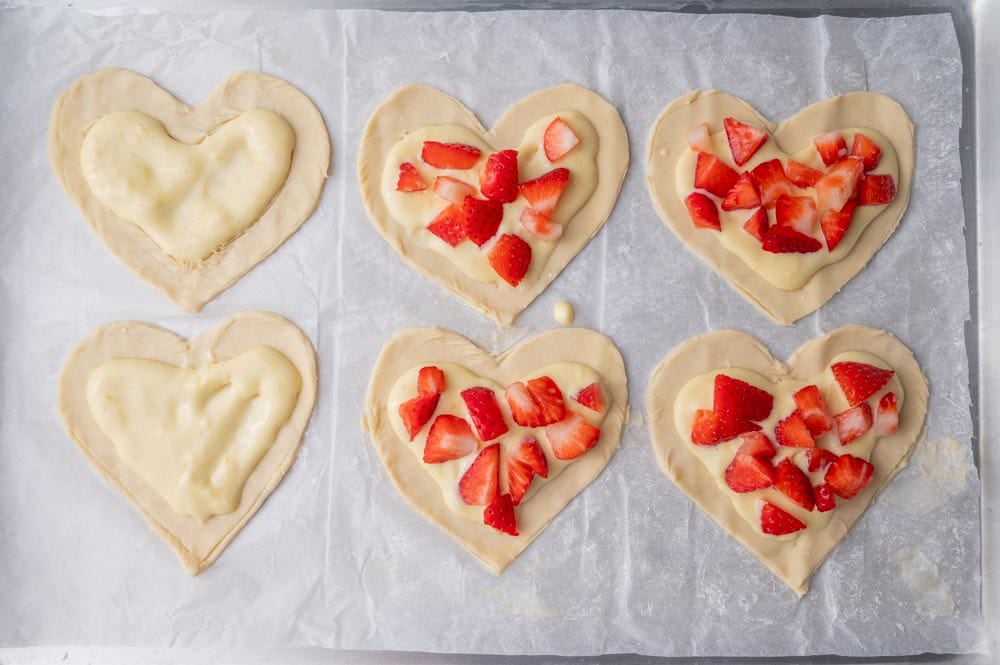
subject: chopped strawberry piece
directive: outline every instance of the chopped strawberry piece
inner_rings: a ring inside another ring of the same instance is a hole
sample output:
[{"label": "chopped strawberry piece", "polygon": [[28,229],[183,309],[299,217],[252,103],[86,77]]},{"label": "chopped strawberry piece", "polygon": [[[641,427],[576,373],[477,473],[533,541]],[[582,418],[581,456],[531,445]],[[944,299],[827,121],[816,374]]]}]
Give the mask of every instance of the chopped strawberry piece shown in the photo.
[{"label": "chopped strawberry piece", "polygon": [[812,253],[820,250],[823,246],[818,240],[803,234],[791,228],[775,225],[769,229],[762,244],[763,251],[774,253]]},{"label": "chopped strawberry piece", "polygon": [[439,395],[445,391],[446,387],[446,381],[445,376],[442,370],[435,366],[425,366],[420,369],[418,373],[418,395]]},{"label": "chopped strawberry piece", "polygon": [[737,451],[737,455],[747,455],[761,459],[767,460],[771,459],[777,454],[777,450],[775,446],[764,432],[755,431],[744,433],[741,438],[743,442]]},{"label": "chopped strawberry piece", "polygon": [[513,455],[507,459],[508,490],[515,506],[519,504],[527,492],[536,474],[544,478],[548,476],[548,468],[546,459],[543,451],[535,438],[527,435],[519,444]]},{"label": "chopped strawberry piece", "polygon": [[742,434],[753,431],[758,431],[762,428],[753,422],[736,418],[727,417],[708,410],[698,410],[695,414],[691,433],[692,442],[699,445],[713,445],[733,439]]},{"label": "chopped strawberry piece", "polygon": [[687,137],[688,145],[692,150],[698,152],[711,153],[713,152],[708,123],[702,123],[688,132]]},{"label": "chopped strawberry piece", "polygon": [[464,419],[448,414],[444,414],[437,417],[431,426],[426,442],[423,455],[423,461],[430,464],[441,463],[466,456],[476,450],[478,442],[468,423]]},{"label": "chopped strawberry piece", "polygon": [[723,374],[717,374],[714,380],[713,410],[721,416],[730,418],[757,421],[765,420],[770,415],[773,405],[774,398],[769,392],[745,382]]},{"label": "chopped strawberry piece", "polygon": [[467,196],[462,206],[462,223],[465,234],[472,242],[481,247],[495,235],[503,218],[503,204],[495,201],[485,200]]},{"label": "chopped strawberry piece", "polygon": [[566,412],[563,396],[561,391],[555,382],[548,376],[543,376],[527,381],[527,387],[540,407],[542,416],[542,425],[547,425],[562,420]]},{"label": "chopped strawberry piece", "polygon": [[832,252],[839,244],[849,228],[852,221],[853,215],[856,205],[856,201],[851,198],[840,211],[830,210],[825,210],[821,213],[820,220],[820,226],[827,244],[828,250]]},{"label": "chopped strawberry piece", "polygon": [[457,205],[453,204],[442,210],[427,228],[427,230],[448,244],[453,247],[457,246],[460,242],[466,238],[463,222],[462,209]]},{"label": "chopped strawberry piece", "polygon": [[892,202],[896,194],[896,189],[894,181],[891,175],[876,175],[867,175],[861,183],[858,198],[858,204],[863,206],[868,205],[884,205]]},{"label": "chopped strawberry piece", "polygon": [[721,160],[713,155],[699,152],[697,156],[694,187],[707,191],[721,198],[725,197],[735,184],[739,177],[739,173],[727,165]]},{"label": "chopped strawberry piece", "polygon": [[474,426],[481,440],[485,442],[494,440],[507,432],[508,428],[498,404],[492,389],[484,387],[474,387],[462,391],[461,396],[466,406]]},{"label": "chopped strawberry piece", "polygon": [[815,472],[830,464],[837,459],[837,455],[831,451],[826,449],[817,447],[806,450],[808,469],[811,472]]},{"label": "chopped strawberry piece", "polygon": [[758,186],[762,204],[769,209],[773,208],[780,195],[792,195],[792,185],[786,176],[780,159],[773,159],[757,165],[750,171]]},{"label": "chopped strawberry piece", "polygon": [[775,488],[784,494],[790,499],[807,510],[813,510],[815,502],[810,481],[803,471],[787,457],[779,463],[775,468],[776,479],[774,484]]},{"label": "chopped strawberry piece", "polygon": [[838,435],[841,444],[846,446],[863,435],[870,429],[873,420],[871,407],[866,403],[862,403],[835,415]]},{"label": "chopped strawberry piece", "polygon": [[812,168],[795,160],[789,159],[785,168],[787,177],[795,186],[804,189],[814,187],[816,183],[822,176],[823,172]]},{"label": "chopped strawberry piece", "polygon": [[567,185],[569,178],[569,170],[561,167],[552,170],[533,180],[519,184],[519,192],[528,202],[533,209],[543,215],[550,216],[555,209],[561,195]]},{"label": "chopped strawberry piece", "polygon": [[561,236],[563,229],[561,225],[550,220],[549,216],[539,212],[531,208],[524,208],[519,219],[522,226],[528,234],[532,236],[548,242],[553,242]]},{"label": "chopped strawberry piece", "polygon": [[731,490],[737,493],[745,493],[772,486],[776,478],[774,469],[766,459],[743,454],[737,453],[726,469],[724,477],[727,485]]},{"label": "chopped strawberry piece", "polygon": [[811,448],[815,447],[815,442],[803,417],[798,411],[794,411],[792,414],[778,422],[775,429],[775,437],[778,444],[784,446],[802,448]]},{"label": "chopped strawberry piece", "polygon": [[863,175],[863,166],[860,159],[853,157],[847,157],[831,167],[815,185],[818,209],[823,210],[842,210],[849,200],[854,198],[859,183]]},{"label": "chopped strawberry piece", "polygon": [[817,386],[809,385],[796,392],[793,397],[797,410],[802,416],[811,434],[817,437],[833,429],[834,421],[825,401]]},{"label": "chopped strawberry piece", "polygon": [[496,443],[483,448],[465,473],[459,481],[459,493],[464,502],[468,505],[488,506],[498,497],[499,489],[500,445]]},{"label": "chopped strawberry piece", "polygon": [[518,197],[518,171],[517,150],[504,150],[490,155],[483,166],[480,176],[480,190],[484,197],[503,203],[513,202]]},{"label": "chopped strawberry piece", "polygon": [[761,207],[754,212],[743,225],[743,229],[748,233],[762,242],[766,235],[770,225],[766,210],[765,208]]},{"label": "chopped strawberry piece", "polygon": [[581,416],[570,411],[562,421],[548,425],[545,429],[545,436],[556,458],[563,460],[574,459],[583,454],[595,445],[600,435],[600,430],[589,423]]},{"label": "chopped strawberry piece", "polygon": [[749,161],[752,157],[767,140],[768,136],[767,132],[760,128],[740,122],[732,117],[725,117],[724,126],[733,159],[737,166],[742,166]]},{"label": "chopped strawberry piece", "polygon": [[829,485],[823,483],[813,488],[813,492],[816,508],[818,512],[826,512],[832,510],[836,507],[836,500]]},{"label": "chopped strawberry piece", "polygon": [[873,366],[868,364],[856,362],[841,362],[831,365],[833,375],[851,406],[855,406],[869,398],[881,389],[894,376],[894,371]]},{"label": "chopped strawberry piece", "polygon": [[425,141],[422,148],[421,155],[422,161],[434,167],[441,169],[448,169],[465,170],[473,167],[481,155],[481,151],[477,147],[459,143],[445,143],[433,141]]},{"label": "chopped strawberry piece", "polygon": [[874,473],[874,466],[865,460],[851,455],[841,455],[827,470],[824,478],[825,482],[836,496],[850,500],[868,485]]},{"label": "chopped strawberry piece", "polygon": [[489,252],[488,259],[491,266],[498,275],[512,287],[517,287],[528,271],[530,266],[532,253],[530,245],[517,235],[509,234],[503,234]]},{"label": "chopped strawberry piece", "polygon": [[542,409],[524,382],[515,382],[505,388],[505,398],[510,408],[513,420],[519,425],[527,427],[537,427],[542,425]]},{"label": "chopped strawberry piece", "polygon": [[397,183],[397,191],[406,192],[413,192],[425,190],[427,187],[427,183],[414,166],[408,162],[401,163]]},{"label": "chopped strawberry piece", "polygon": [[806,524],[796,518],[780,508],[769,502],[764,502],[761,509],[761,526],[763,533],[771,535],[780,536],[794,533],[806,528]]},{"label": "chopped strawberry piece", "polygon": [[880,400],[875,418],[874,431],[875,435],[880,437],[895,434],[898,430],[899,417],[896,397],[893,392],[887,392]]},{"label": "chopped strawberry piece", "polygon": [[775,211],[777,225],[787,227],[805,235],[811,234],[816,227],[817,212],[815,202],[811,197],[795,197],[783,195],[777,199]]},{"label": "chopped strawberry piece", "polygon": [[569,124],[558,116],[550,122],[543,135],[543,149],[548,160],[553,163],[558,161],[580,144],[580,140],[573,131]]},{"label": "chopped strawberry piece", "polygon": [[485,525],[490,526],[501,532],[515,537],[519,535],[517,528],[514,506],[517,505],[513,502],[511,494],[503,494],[494,499],[484,510],[483,521]]},{"label": "chopped strawberry piece", "polygon": [[839,161],[848,155],[848,149],[846,141],[843,136],[839,131],[830,131],[814,137],[812,141],[825,165],[829,166]]},{"label": "chopped strawberry piece", "polygon": [[859,133],[855,133],[853,140],[850,155],[860,158],[862,160],[865,172],[873,170],[878,166],[881,158],[881,150],[877,144],[865,134]]},{"label": "chopped strawberry piece", "polygon": [[752,177],[748,172],[740,174],[734,185],[726,195],[721,205],[722,209],[727,211],[739,209],[751,209],[759,207],[761,204],[756,185]]},{"label": "chopped strawberry piece", "polygon": [[439,399],[438,393],[430,395],[419,395],[401,404],[399,408],[399,415],[410,436],[411,442],[432,416],[437,406]]},{"label": "chopped strawberry piece", "polygon": [[578,403],[596,412],[601,413],[604,409],[604,403],[599,384],[595,382],[590,384],[579,391],[573,398]]},{"label": "chopped strawberry piece", "polygon": [[462,205],[467,197],[474,197],[476,193],[476,189],[471,185],[460,180],[447,176],[438,176],[435,180],[433,188],[433,192],[438,196],[457,205]]},{"label": "chopped strawberry piece", "polygon": [[717,230],[721,230],[721,225],[717,208],[714,201],[707,196],[699,192],[693,192],[686,197],[685,202],[686,207],[693,222],[696,227]]}]

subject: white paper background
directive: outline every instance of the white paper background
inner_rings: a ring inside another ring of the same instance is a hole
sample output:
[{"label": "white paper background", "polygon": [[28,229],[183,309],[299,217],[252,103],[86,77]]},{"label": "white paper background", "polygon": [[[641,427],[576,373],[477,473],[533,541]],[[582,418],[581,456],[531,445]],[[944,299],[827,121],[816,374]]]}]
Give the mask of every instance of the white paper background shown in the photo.
[{"label": "white paper background", "polygon": [[[744,655],[956,653],[980,649],[978,483],[971,453],[967,363],[963,327],[969,312],[958,149],[962,71],[954,30],[947,15],[870,20],[607,12],[496,13],[236,12],[186,16],[157,13],[100,18],[67,10],[11,10],[0,15],[0,183],[0,368],[0,645],[314,646],[496,653]],[[644,385],[654,365],[674,345],[705,330],[734,327],[756,334],[781,358],[812,337],[850,322],[889,329],[915,350],[932,383],[927,443],[815,577],[811,593],[800,601],[663,477],[653,462],[642,413]],[[47,119],[55,97],[77,77],[104,66],[133,67],[193,104],[235,69],[257,69],[287,79],[312,97],[326,117],[334,142],[333,177],[313,218],[274,255],[196,316],[182,314],[118,263],[82,222],[51,176],[46,157]],[[502,577],[495,577],[408,507],[391,486],[357,421],[369,370],[382,340],[403,325],[433,324],[451,327],[495,351],[552,323],[550,306],[563,297],[577,304],[578,323],[611,335],[628,361],[633,416],[619,451],[600,478],[577,498]],[[619,107],[631,134],[632,167],[608,225],[518,322],[519,329],[502,331],[404,266],[368,222],[355,183],[356,145],[369,111],[396,86],[414,81],[434,85],[467,102],[487,125],[531,90],[569,80],[594,89]],[[211,570],[191,580],[130,507],[94,474],[63,432],[53,404],[58,371],[68,349],[92,327],[115,318],[153,321],[184,335],[197,335],[234,311],[274,309],[296,321],[318,345],[321,394],[298,461],[277,491]],[[828,95],[859,89],[881,90],[903,103],[918,129],[918,159],[910,211],[873,262],[822,310],[789,328],[774,326],[682,247],[655,215],[643,182],[647,131],[668,101],[695,87],[718,87],[747,99],[775,120]]]}]

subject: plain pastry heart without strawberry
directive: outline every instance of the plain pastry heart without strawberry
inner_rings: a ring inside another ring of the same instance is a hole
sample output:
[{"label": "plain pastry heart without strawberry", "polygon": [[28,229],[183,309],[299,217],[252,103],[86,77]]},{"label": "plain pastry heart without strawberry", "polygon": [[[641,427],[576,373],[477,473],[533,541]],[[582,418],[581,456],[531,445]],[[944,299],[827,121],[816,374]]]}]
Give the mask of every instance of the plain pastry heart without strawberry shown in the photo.
[{"label": "plain pastry heart without strawberry", "polygon": [[843,538],[876,495],[907,460],[923,427],[927,404],[927,383],[910,351],[886,332],[851,325],[805,344],[785,365],[774,359],[752,336],[730,330],[708,333],[679,345],[654,371],[646,396],[654,452],[663,471],[731,535],[744,545],[800,595],[808,589],[808,578]]},{"label": "plain pastry heart without strawberry", "polygon": [[627,408],[627,396],[623,361],[608,338],[586,329],[553,330],[522,343],[495,359],[456,334],[435,328],[414,328],[401,331],[387,342],[373,370],[363,421],[396,488],[412,505],[493,570],[500,573],[582,489],[598,475],[617,448]]},{"label": "plain pastry heart without strawberry", "polygon": [[368,214],[379,231],[409,264],[503,324],[510,324],[600,229],[614,206],[628,162],[627,133],[615,108],[597,94],[575,85],[567,84],[535,92],[510,108],[491,131],[485,130],[472,113],[456,100],[428,86],[405,86],[386,99],[373,113],[366,126],[358,162],[359,181]]},{"label": "plain pastry heart without strawberry", "polygon": [[648,159],[648,185],[656,206],[669,227],[694,252],[762,310],[780,323],[790,323],[820,307],[866,264],[895,229],[907,205],[914,160],[913,127],[902,108],[890,98],[876,93],[851,93],[816,103],[776,127],[743,101],[721,92],[693,92],[669,104],[653,130]]}]

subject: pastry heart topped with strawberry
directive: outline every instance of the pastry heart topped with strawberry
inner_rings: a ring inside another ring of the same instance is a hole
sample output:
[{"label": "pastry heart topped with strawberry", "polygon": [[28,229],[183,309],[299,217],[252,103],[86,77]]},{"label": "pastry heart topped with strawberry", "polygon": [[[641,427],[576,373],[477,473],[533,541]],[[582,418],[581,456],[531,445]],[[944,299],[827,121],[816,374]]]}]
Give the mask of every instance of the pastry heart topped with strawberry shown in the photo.
[{"label": "pastry heart topped with strawberry", "polygon": [[889,98],[872,93],[853,93],[815,104],[776,129],[743,102],[722,93],[693,94],[671,104],[655,130],[650,153],[650,189],[662,215],[674,231],[705,260],[771,316],[786,324],[819,307],[868,261],[896,225],[906,205],[913,164],[912,127],[901,108]]}]

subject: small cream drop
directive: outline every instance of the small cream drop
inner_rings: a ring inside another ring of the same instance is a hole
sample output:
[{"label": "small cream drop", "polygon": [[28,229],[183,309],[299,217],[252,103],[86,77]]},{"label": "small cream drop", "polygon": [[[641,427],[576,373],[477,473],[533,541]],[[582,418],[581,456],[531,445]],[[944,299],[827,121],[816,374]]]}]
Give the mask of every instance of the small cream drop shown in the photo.
[{"label": "small cream drop", "polygon": [[567,326],[573,323],[575,316],[574,310],[572,305],[565,301],[560,301],[555,304],[553,312],[553,316],[556,321],[562,325]]}]

